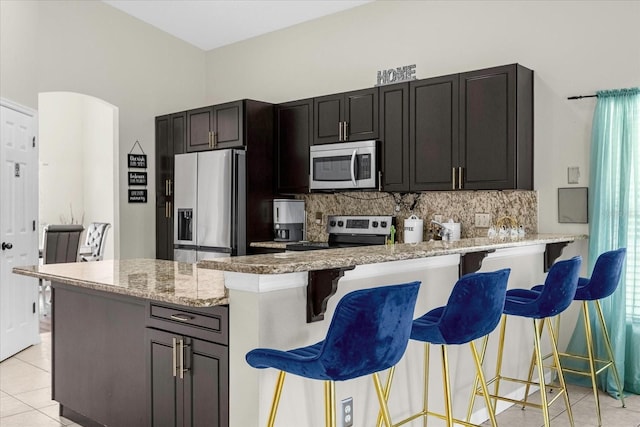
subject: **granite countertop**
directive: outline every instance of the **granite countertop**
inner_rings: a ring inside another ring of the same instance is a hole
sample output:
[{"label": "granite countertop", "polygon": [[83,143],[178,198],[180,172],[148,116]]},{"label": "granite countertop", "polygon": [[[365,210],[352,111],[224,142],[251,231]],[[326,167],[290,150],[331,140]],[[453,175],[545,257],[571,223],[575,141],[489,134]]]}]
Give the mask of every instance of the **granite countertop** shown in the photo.
[{"label": "granite countertop", "polygon": [[197,265],[203,269],[221,270],[235,272],[255,274],[278,274],[318,270],[413,259],[452,254],[459,254],[541,244],[568,242],[588,237],[584,235],[554,234],[534,234],[521,238],[469,238],[452,242],[440,241],[432,241],[413,244],[404,244],[368,246],[349,248],[343,248],[298,252],[289,252],[270,254],[243,256],[200,261]]},{"label": "granite countertop", "polygon": [[133,259],[131,260],[107,260],[103,261],[44,265],[37,266],[17,267],[13,268],[14,273],[95,290],[194,307],[207,307],[228,304],[228,295],[224,283],[223,272],[208,269],[198,268],[193,264],[151,259]]}]

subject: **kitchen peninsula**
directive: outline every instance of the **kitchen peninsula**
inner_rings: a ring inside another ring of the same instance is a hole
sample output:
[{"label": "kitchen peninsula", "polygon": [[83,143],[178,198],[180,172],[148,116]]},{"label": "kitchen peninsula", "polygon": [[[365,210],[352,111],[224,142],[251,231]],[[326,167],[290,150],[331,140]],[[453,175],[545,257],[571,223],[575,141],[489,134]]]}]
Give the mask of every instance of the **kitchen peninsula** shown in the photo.
[{"label": "kitchen peninsula", "polygon": [[[254,347],[292,348],[316,342],[324,337],[329,321],[309,321],[331,318],[336,302],[346,293],[359,288],[417,280],[423,281],[415,315],[444,303],[460,272],[512,267],[509,287],[528,287],[543,280],[545,267],[564,249],[563,258],[582,252],[584,236],[538,234],[519,239],[464,239],[454,242],[431,242],[247,256],[201,261],[198,265],[156,260],[124,260],[14,268],[15,273],[53,281],[53,398],[61,403],[62,413],[76,419],[80,415],[106,425],[159,425],[159,420],[170,420],[171,425],[223,425],[251,427],[265,424],[276,375],[274,370],[258,370],[248,367],[243,356]],[[323,426],[322,389],[291,375],[287,379],[278,419],[281,425]],[[421,348],[411,344],[397,371],[397,394],[390,403],[391,415],[401,416],[416,404],[419,384],[410,381],[421,358]],[[358,379],[337,384],[337,398],[354,397],[354,418],[361,426],[375,423],[374,398],[369,381]],[[308,294],[313,292],[312,281],[332,284],[329,294],[322,294],[320,304],[310,306]],[[459,360],[454,352],[451,357],[458,378],[465,378],[473,364],[467,360]],[[514,370],[528,366],[528,353],[513,355]],[[467,395],[470,384],[454,383],[454,395]],[[321,276],[321,271],[339,271],[338,275]],[[435,408],[440,393],[433,392]]]}]

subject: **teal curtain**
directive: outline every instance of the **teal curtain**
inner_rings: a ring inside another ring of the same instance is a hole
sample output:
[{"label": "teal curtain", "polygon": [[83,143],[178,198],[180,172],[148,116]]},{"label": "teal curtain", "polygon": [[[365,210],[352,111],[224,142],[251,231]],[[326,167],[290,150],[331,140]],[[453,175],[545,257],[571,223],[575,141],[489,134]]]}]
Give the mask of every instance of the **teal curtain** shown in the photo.
[{"label": "teal curtain", "polygon": [[[599,91],[593,119],[590,162],[589,205],[589,252],[588,267],[591,272],[598,256],[603,252],[623,247],[627,247],[627,259],[619,286],[614,294],[601,301],[605,319],[612,343],[616,363],[625,392],[640,393],[640,88]],[[586,354],[582,312],[569,344],[569,352]],[[596,358],[606,358],[606,352],[598,322],[595,322],[595,305],[590,303],[592,329],[597,338],[595,344]],[[599,376],[600,386],[614,396],[618,393],[612,371],[608,370]],[[583,376],[581,380],[574,377],[573,382],[589,385],[589,380]]]}]

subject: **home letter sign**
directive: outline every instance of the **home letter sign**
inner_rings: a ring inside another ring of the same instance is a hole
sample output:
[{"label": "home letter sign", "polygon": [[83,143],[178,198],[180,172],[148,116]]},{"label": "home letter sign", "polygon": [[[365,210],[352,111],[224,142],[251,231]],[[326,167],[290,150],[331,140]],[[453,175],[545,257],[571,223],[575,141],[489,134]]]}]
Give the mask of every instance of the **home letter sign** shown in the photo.
[{"label": "home letter sign", "polygon": [[416,64],[406,66],[398,67],[394,69],[380,70],[377,73],[377,82],[376,86],[380,86],[390,84],[403,82],[405,81],[416,80],[415,71]]}]

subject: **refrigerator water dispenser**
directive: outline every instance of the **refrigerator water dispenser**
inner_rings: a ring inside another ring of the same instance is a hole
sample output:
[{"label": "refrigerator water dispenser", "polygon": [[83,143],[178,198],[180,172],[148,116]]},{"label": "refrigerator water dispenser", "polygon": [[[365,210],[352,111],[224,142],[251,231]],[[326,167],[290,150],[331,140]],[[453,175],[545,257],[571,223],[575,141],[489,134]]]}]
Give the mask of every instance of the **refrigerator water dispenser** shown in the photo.
[{"label": "refrigerator water dispenser", "polygon": [[193,216],[193,209],[178,209],[177,223],[178,225],[178,240],[183,241],[193,241],[193,226],[192,222]]}]

